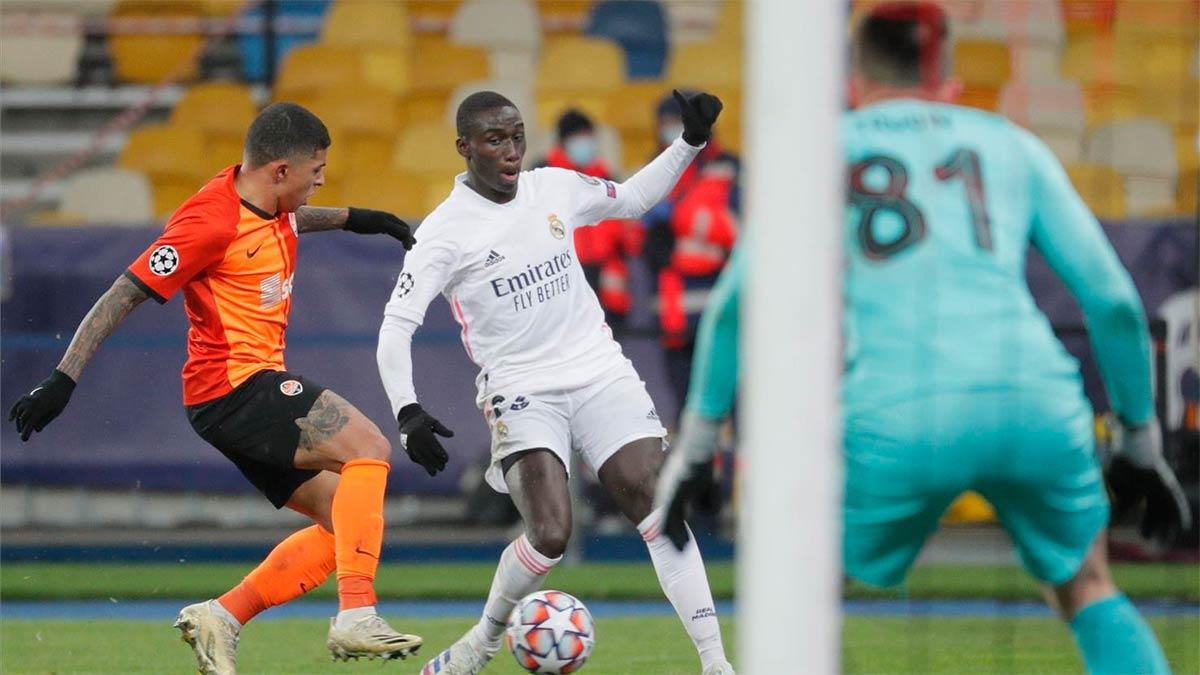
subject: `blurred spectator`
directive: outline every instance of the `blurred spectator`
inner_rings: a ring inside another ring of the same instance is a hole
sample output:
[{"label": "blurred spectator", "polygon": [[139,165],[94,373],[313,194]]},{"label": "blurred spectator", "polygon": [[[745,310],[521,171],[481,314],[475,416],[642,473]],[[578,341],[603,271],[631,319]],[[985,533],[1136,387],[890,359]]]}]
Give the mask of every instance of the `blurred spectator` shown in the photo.
[{"label": "blurred spectator", "polygon": [[[641,250],[641,224],[636,221],[607,220],[590,227],[576,229],[575,241],[578,258],[589,284],[596,291],[610,327],[619,328],[624,324],[632,305],[627,257],[639,255]],[[584,114],[575,110],[567,110],[557,122],[557,142],[538,165],[570,169],[587,175],[610,180],[615,179],[606,160],[599,156],[599,145],[593,122]]]},{"label": "blurred spectator", "polygon": [[[658,313],[668,377],[679,409],[684,405],[690,375],[695,328],[712,287],[725,264],[737,235],[740,204],[739,159],[724,150],[715,134],[668,197],[644,216],[646,261],[656,281]],[[658,143],[660,151],[680,136],[683,126],[678,106],[671,95],[660,100],[657,110]]]}]

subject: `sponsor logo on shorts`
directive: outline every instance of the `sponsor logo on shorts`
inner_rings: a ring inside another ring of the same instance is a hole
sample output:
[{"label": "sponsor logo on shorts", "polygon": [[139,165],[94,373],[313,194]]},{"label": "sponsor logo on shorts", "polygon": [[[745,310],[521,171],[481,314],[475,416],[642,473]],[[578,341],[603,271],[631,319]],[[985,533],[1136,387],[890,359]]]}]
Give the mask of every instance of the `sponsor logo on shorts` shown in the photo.
[{"label": "sponsor logo on shorts", "polygon": [[557,239],[563,239],[566,234],[566,227],[562,220],[558,218],[556,214],[550,214],[548,218],[549,226],[551,234]]},{"label": "sponsor logo on shorts", "polygon": [[286,380],[280,384],[279,388],[282,393],[287,396],[295,396],[303,392],[303,387],[302,383],[296,380]]},{"label": "sponsor logo on shorts", "polygon": [[524,409],[528,407],[529,401],[523,396],[517,396],[510,407],[510,410],[515,411],[519,411]]},{"label": "sponsor logo on shorts", "polygon": [[651,408],[646,417],[646,419],[653,420],[659,420],[660,418],[655,408]]},{"label": "sponsor logo on shorts", "polygon": [[485,411],[485,416],[489,419],[493,416],[498,419],[501,415],[503,411],[502,405],[505,401],[505,397],[501,395],[496,395],[491,399],[490,404]]},{"label": "sponsor logo on shorts", "polygon": [[173,273],[179,266],[180,259],[176,249],[172,246],[168,245],[161,245],[152,252],[148,262],[150,270],[153,274],[164,277]]}]

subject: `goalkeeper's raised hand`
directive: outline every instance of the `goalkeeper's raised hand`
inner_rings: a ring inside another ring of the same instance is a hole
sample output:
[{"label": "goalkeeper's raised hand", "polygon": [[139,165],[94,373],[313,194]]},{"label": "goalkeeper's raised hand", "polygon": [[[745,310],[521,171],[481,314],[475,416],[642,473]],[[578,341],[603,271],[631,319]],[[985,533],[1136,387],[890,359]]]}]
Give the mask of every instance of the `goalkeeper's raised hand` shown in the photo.
[{"label": "goalkeeper's raised hand", "polygon": [[1186,497],[1173,471],[1163,456],[1161,432],[1157,418],[1151,418],[1148,422],[1133,427],[1111,419],[1112,447],[1105,473],[1106,478],[1113,495],[1115,509],[1120,512],[1144,506],[1139,530],[1143,537],[1161,546],[1170,546],[1179,534],[1191,528],[1192,514]]},{"label": "goalkeeper's raised hand", "polygon": [[424,411],[419,404],[413,403],[402,407],[397,416],[402,445],[412,461],[422,466],[431,477],[445,468],[448,460],[448,455],[436,436],[450,438],[454,436],[454,432],[446,427],[439,421]]},{"label": "goalkeeper's raised hand", "polygon": [[708,142],[712,134],[712,127],[723,108],[723,104],[716,96],[706,93],[697,93],[687,98],[677,90],[673,90],[673,95],[680,108],[681,119],[684,126],[682,137],[691,146],[698,147]]},{"label": "goalkeeper's raised hand", "polygon": [[717,445],[720,423],[685,410],[677,437],[670,454],[660,473],[656,488],[654,508],[662,513],[663,523],[662,529],[676,548],[682,551],[691,537],[685,523],[687,507],[694,497],[707,488],[708,480],[707,469],[712,461]]}]

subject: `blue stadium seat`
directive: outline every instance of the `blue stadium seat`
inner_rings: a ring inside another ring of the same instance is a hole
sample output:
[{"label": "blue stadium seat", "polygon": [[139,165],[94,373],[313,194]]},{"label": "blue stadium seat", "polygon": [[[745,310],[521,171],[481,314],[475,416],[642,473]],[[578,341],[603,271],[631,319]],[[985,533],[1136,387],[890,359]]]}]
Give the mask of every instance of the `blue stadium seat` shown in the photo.
[{"label": "blue stadium seat", "polygon": [[[264,81],[268,78],[265,40],[262,34],[241,34],[238,39],[242,60],[242,71],[245,79],[254,82]],[[324,16],[332,0],[278,0],[276,7],[277,22],[281,19],[319,19]],[[312,32],[279,34],[275,38],[275,67],[278,68],[287,53],[296,46],[314,41],[318,36],[319,26],[314,25]],[[259,4],[246,12],[246,18],[262,19],[264,15],[263,6]]]},{"label": "blue stadium seat", "polygon": [[667,25],[661,5],[654,0],[605,0],[594,5],[589,21],[587,32],[591,35],[610,39],[620,44],[626,53],[627,74],[630,79],[659,77],[663,70],[667,54]]}]

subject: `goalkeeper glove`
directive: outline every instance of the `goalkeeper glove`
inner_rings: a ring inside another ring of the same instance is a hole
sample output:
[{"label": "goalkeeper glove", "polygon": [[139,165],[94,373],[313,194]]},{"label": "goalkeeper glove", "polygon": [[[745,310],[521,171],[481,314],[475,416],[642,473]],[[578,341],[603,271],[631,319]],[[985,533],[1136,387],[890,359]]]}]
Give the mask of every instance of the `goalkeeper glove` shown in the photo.
[{"label": "goalkeeper glove", "polygon": [[717,420],[708,419],[689,411],[685,411],[676,442],[660,473],[656,487],[654,508],[663,514],[663,530],[676,548],[682,551],[688,543],[690,535],[685,522],[687,506],[697,495],[703,494],[711,480],[711,475],[708,470],[716,450],[720,425]]},{"label": "goalkeeper glove", "polygon": [[411,250],[417,241],[412,233],[412,228],[404,221],[392,214],[375,210],[350,207],[344,230],[360,234],[386,234],[400,241],[406,250]]},{"label": "goalkeeper glove", "polygon": [[706,93],[698,93],[687,98],[677,90],[673,90],[673,95],[680,108],[680,112],[684,128],[682,135],[685,142],[694,147],[698,147],[708,142],[712,134],[712,127],[723,108],[723,104],[716,96]]},{"label": "goalkeeper glove", "polygon": [[399,412],[397,418],[401,435],[401,442],[411,460],[423,467],[431,477],[446,467],[448,456],[438,439],[437,435],[447,438],[454,437],[454,432],[446,427],[439,421],[424,411],[418,403],[405,405]]},{"label": "goalkeeper glove", "polygon": [[1191,528],[1191,511],[1186,497],[1173,471],[1163,456],[1161,430],[1156,417],[1140,425],[1130,426],[1114,419],[1109,421],[1112,432],[1111,450],[1105,473],[1113,498],[1115,510],[1119,513],[1145,505],[1139,529],[1143,537],[1162,546],[1170,546],[1179,534]]},{"label": "goalkeeper glove", "polygon": [[31,391],[23,396],[15,403],[10,412],[10,421],[14,421],[23,442],[28,440],[34,431],[40,432],[65,409],[76,385],[75,381],[55,368],[52,374]]}]

